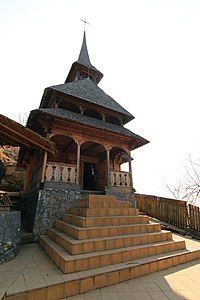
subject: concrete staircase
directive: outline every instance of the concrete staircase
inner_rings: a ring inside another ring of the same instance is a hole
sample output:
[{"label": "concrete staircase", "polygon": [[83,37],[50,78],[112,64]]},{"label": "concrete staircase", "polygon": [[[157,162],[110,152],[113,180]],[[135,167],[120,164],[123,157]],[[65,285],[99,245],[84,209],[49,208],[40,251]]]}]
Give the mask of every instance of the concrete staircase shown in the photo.
[{"label": "concrete staircase", "polygon": [[[150,223],[148,216],[140,216],[137,208],[130,208],[128,202],[119,202],[113,196],[95,195],[89,195],[88,199],[79,201],[77,207],[70,210],[70,213],[65,215],[62,221],[56,221],[54,227],[48,230],[47,235],[40,236],[39,240],[40,244],[51,259],[66,275],[64,286],[64,297],[74,295],[137,277],[170,267],[197,258],[199,254],[188,251],[185,246],[185,241],[176,241],[172,240],[172,234],[168,231],[161,231],[160,224],[156,223]],[[55,299],[61,299],[56,296]]]}]

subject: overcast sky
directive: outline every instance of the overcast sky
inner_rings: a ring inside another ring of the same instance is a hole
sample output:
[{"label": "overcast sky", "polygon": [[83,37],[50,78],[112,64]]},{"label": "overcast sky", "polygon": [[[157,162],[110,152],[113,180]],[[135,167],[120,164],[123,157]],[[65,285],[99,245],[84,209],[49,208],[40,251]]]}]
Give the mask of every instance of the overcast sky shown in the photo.
[{"label": "overcast sky", "polygon": [[170,196],[164,182],[175,185],[183,171],[182,163],[186,161],[189,154],[199,159],[200,137],[199,131],[200,67],[200,0],[186,0],[146,0],[102,1],[76,0],[0,0],[0,35],[1,39],[0,58],[1,113],[18,121],[20,116],[28,115],[29,111],[38,107],[45,87],[63,83],[71,65],[78,57],[82,41],[83,29],[81,18],[86,18],[90,24],[87,28],[87,43],[92,64],[105,75],[99,86],[135,116],[134,120],[126,126],[132,131],[150,140],[150,144],[138,149],[132,153],[134,158],[133,167],[134,185],[137,191],[157,195]]}]

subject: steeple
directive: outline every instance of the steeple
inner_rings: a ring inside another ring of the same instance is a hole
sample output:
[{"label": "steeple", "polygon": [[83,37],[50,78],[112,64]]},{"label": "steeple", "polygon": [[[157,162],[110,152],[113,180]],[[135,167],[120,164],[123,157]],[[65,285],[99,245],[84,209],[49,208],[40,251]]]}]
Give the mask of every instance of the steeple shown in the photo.
[{"label": "steeple", "polygon": [[84,30],[84,32],[82,46],[80,52],[79,57],[77,61],[77,62],[81,64],[95,69],[92,65],[91,65],[89,56],[87,47],[86,38],[86,34]]},{"label": "steeple", "polygon": [[86,34],[84,30],[83,39],[83,40],[79,56],[77,61],[73,63],[69,73],[65,82],[70,82],[84,79],[88,77],[93,81],[97,83],[102,79],[103,75],[99,70],[98,70],[91,64],[87,47],[86,38]]}]

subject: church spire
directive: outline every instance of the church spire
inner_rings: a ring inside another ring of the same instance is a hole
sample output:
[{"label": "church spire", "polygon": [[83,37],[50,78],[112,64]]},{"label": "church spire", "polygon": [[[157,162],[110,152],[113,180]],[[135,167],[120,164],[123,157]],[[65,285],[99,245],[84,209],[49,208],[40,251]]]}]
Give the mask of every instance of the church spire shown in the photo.
[{"label": "church spire", "polygon": [[69,73],[65,82],[70,82],[79,80],[84,79],[88,77],[92,80],[97,83],[102,79],[103,75],[102,73],[91,64],[87,47],[86,38],[86,33],[84,29],[83,39],[81,48],[78,59],[77,61],[73,63]]},{"label": "church spire", "polygon": [[86,38],[86,34],[84,30],[84,32],[82,46],[80,52],[79,57],[77,61],[79,63],[86,66],[91,67],[95,69],[92,65],[91,65],[89,56],[87,47]]}]

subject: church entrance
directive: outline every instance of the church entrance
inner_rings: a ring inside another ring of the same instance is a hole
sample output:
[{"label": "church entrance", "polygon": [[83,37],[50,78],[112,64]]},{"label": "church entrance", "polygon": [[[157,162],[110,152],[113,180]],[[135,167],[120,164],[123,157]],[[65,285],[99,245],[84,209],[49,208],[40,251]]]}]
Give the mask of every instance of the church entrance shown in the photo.
[{"label": "church entrance", "polygon": [[80,183],[82,184],[83,190],[96,191],[96,192],[105,190],[105,175],[106,151],[103,145],[93,141],[85,141],[85,142],[81,144],[80,153],[81,164],[80,173]]},{"label": "church entrance", "polygon": [[97,171],[96,164],[94,163],[84,162],[84,167],[83,188],[84,190],[88,190],[95,191],[96,189]]}]

